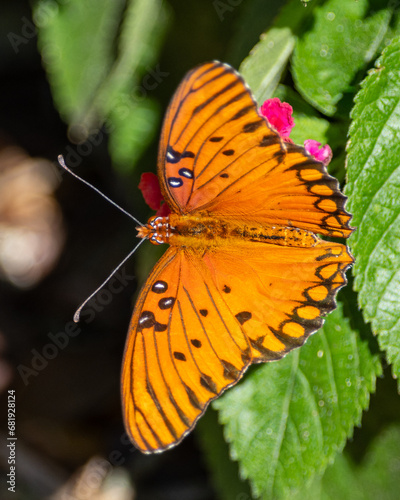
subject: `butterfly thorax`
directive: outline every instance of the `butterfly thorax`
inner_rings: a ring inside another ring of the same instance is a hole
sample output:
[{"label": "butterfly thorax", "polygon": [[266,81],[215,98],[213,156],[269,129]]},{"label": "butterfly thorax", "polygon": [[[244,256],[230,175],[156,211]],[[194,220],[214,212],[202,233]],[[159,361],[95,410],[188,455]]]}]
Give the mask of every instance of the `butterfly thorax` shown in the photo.
[{"label": "butterfly thorax", "polygon": [[225,217],[221,218],[214,216],[210,217],[207,213],[198,213],[194,215],[183,215],[171,214],[166,217],[157,216],[151,217],[146,225],[137,229],[139,238],[147,238],[155,245],[166,243],[175,246],[182,246],[198,248],[229,245],[239,240],[244,241],[261,242],[285,246],[308,247],[314,247],[320,239],[311,232],[290,226],[275,226],[238,220]]}]

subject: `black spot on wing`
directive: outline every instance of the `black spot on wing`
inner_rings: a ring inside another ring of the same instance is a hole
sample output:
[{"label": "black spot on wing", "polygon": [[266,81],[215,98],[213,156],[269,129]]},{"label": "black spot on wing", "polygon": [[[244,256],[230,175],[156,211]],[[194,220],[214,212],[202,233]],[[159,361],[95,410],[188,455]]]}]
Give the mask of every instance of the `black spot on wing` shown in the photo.
[{"label": "black spot on wing", "polygon": [[161,294],[166,292],[168,288],[168,284],[164,281],[160,280],[157,280],[152,286],[151,290],[155,293]]},{"label": "black spot on wing", "polygon": [[267,147],[273,145],[280,144],[280,141],[278,137],[272,134],[271,135],[265,136],[264,135],[259,144],[259,147]]},{"label": "black spot on wing", "polygon": [[191,339],[191,343],[194,347],[199,348],[203,345],[202,344],[200,340],[196,339]]},{"label": "black spot on wing", "polygon": [[156,323],[155,317],[153,312],[149,311],[143,311],[140,316],[138,323],[138,331],[142,331],[144,329],[148,328],[152,328]]},{"label": "black spot on wing", "polygon": [[242,351],[241,356],[242,362],[243,360],[244,365],[246,365],[250,362],[252,358],[252,354],[250,348],[246,348],[246,349]]},{"label": "black spot on wing", "polygon": [[190,179],[193,179],[194,175],[193,176],[193,171],[187,168],[181,168],[178,172],[180,176]]},{"label": "black spot on wing", "polygon": [[174,177],[170,177],[166,179],[170,187],[175,188],[181,187],[183,184],[183,180],[180,178]]},{"label": "black spot on wing", "polygon": [[200,384],[209,391],[213,393],[214,394],[218,394],[218,389],[215,383],[210,376],[203,373],[202,373],[200,377]]},{"label": "black spot on wing", "polygon": [[158,322],[156,322],[154,326],[155,333],[156,332],[162,332],[167,330],[167,326],[166,324],[162,324]]},{"label": "black spot on wing", "polygon": [[186,151],[182,152],[182,153],[176,150],[170,145],[167,147],[166,156],[166,161],[169,163],[173,163],[173,164],[177,163],[183,158],[194,158],[195,154],[191,151]]},{"label": "black spot on wing", "polygon": [[184,385],[184,386],[190,402],[194,408],[201,410],[203,409],[203,406],[198,399],[195,393],[190,387],[185,384]]},{"label": "black spot on wing", "polygon": [[250,133],[254,132],[265,123],[264,120],[261,119],[256,121],[250,122],[248,123],[243,126],[242,131],[244,133]]},{"label": "black spot on wing", "polygon": [[231,380],[236,380],[239,378],[240,374],[240,370],[239,370],[231,363],[225,360],[221,359],[221,364],[223,365],[224,373],[223,371],[224,378]]},{"label": "black spot on wing", "polygon": [[250,106],[247,106],[238,111],[231,119],[231,121],[236,120],[244,116],[250,112],[250,111],[254,110],[254,106],[252,105],[248,105]]},{"label": "black spot on wing", "polygon": [[273,157],[277,159],[278,163],[282,163],[286,155],[286,153],[284,151],[280,150],[278,151],[276,151],[273,155]]},{"label": "black spot on wing", "polygon": [[159,300],[158,305],[160,309],[164,310],[172,308],[175,302],[175,298],[173,297],[166,297]]},{"label": "black spot on wing", "polygon": [[251,312],[245,311],[243,311],[235,315],[236,318],[242,326],[246,321],[247,321],[251,319],[252,315]]},{"label": "black spot on wing", "polygon": [[173,354],[175,359],[182,361],[186,361],[186,357],[185,354],[177,351],[173,351],[175,352]]}]

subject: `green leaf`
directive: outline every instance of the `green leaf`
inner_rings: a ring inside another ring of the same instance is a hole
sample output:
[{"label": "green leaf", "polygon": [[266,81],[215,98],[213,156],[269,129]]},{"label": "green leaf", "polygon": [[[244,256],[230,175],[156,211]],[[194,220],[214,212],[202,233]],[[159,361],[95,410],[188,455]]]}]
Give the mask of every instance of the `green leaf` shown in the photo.
[{"label": "green leaf", "polygon": [[309,19],[313,17],[314,9],[320,4],[324,3],[325,0],[313,0],[311,4],[308,4],[309,8],[305,9],[303,4],[297,0],[290,0],[283,5],[279,14],[274,23],[276,27],[281,27],[288,26],[296,36],[300,36],[304,32],[307,27]]},{"label": "green leaf", "polygon": [[[260,40],[252,49],[248,57],[244,59],[239,69],[240,72],[252,90],[258,103],[262,104],[262,102],[271,97],[279,82],[294,48],[297,38],[298,33],[300,33],[302,24],[306,18],[310,17],[312,13],[312,9],[306,9],[296,0],[290,0],[281,10],[272,28],[267,31],[261,36]],[[318,4],[321,0],[314,0],[314,5]]]},{"label": "green leaf", "polygon": [[345,191],[349,198],[348,208],[353,215],[353,224],[357,229],[350,239],[351,247],[356,259],[354,270],[355,278],[355,289],[359,291],[359,303],[362,308],[365,320],[371,322],[374,333],[378,335],[378,341],[382,349],[386,350],[388,361],[393,364],[393,376],[400,377],[400,203],[400,144],[399,140],[400,126],[400,38],[396,38],[385,50],[377,63],[377,69],[370,72],[356,98],[356,104],[352,113],[353,122],[350,131],[350,140],[348,146],[348,184]]},{"label": "green leaf", "polygon": [[233,26],[234,32],[229,45],[226,55],[226,61],[236,67],[247,57],[252,47],[258,42],[260,33],[266,32],[272,25],[281,6],[278,2],[265,2],[265,0],[247,0],[246,2],[242,2],[240,6],[240,14]]},{"label": "green leaf", "polygon": [[281,78],[282,73],[285,68],[293,50],[296,38],[288,27],[281,28],[273,28],[267,32],[261,40],[252,50],[251,55],[244,60],[241,65],[239,70],[252,90],[258,102],[261,103],[268,98],[272,97],[274,91]]},{"label": "green leaf", "polygon": [[165,31],[168,17],[161,0],[129,0],[124,16],[119,41],[118,54],[109,75],[102,85],[95,99],[94,108],[103,110],[103,114],[107,116],[114,108],[117,101],[133,92],[134,83],[139,84],[138,76],[145,70],[150,77],[141,82],[139,88],[140,96],[132,99],[133,104],[138,103],[138,108],[145,99],[149,90],[153,90],[163,80],[154,69],[149,67],[154,61]]},{"label": "green leaf", "polygon": [[399,496],[399,481],[400,461],[399,457],[400,441],[400,427],[392,426],[379,435],[374,441],[360,464],[355,464],[351,458],[344,454],[338,455],[333,465],[328,467],[322,479],[315,481],[310,488],[295,496],[292,500],[307,500],[311,498],[315,500],[397,500]]},{"label": "green leaf", "polygon": [[121,92],[115,99],[115,105],[109,116],[109,120],[110,126],[109,130],[110,134],[108,146],[115,167],[121,172],[128,173],[136,163],[150,143],[154,137],[160,114],[159,106],[154,102],[147,98],[143,102],[135,101],[130,95]]},{"label": "green leaf", "polygon": [[366,342],[361,340],[345,319],[340,306],[329,316],[323,328],[309,340],[305,346],[292,352],[284,359],[275,363],[269,363],[253,369],[235,389],[229,391],[213,404],[220,411],[220,420],[225,426],[225,436],[231,446],[231,456],[238,461],[242,477],[250,480],[254,496],[265,498],[285,499],[309,482],[315,474],[321,474],[338,451],[342,449],[354,426],[360,422],[361,412],[368,404],[369,394],[374,388],[376,372],[380,372],[377,364],[370,361],[371,355]]},{"label": "green leaf", "polygon": [[53,98],[62,117],[68,123],[80,123],[102,82],[107,76],[113,63],[113,41],[117,35],[119,18],[122,14],[125,2],[121,0],[110,2],[106,0],[88,0],[84,2],[77,0],[71,0],[62,6],[51,0],[40,0],[35,4],[34,13],[34,19],[38,28],[38,44],[51,87]]},{"label": "green leaf", "polygon": [[365,494],[364,498],[387,500],[399,498],[399,482],[400,460],[399,456],[400,444],[400,428],[393,426],[382,433],[375,441],[372,445],[360,467],[356,469],[356,474],[359,479],[358,483],[362,486]]},{"label": "green leaf", "polygon": [[398,7],[398,3],[393,1],[388,5],[391,5],[393,10],[393,16],[387,31],[381,45],[381,52],[384,48],[390,44],[393,39],[400,35],[400,10]]},{"label": "green leaf", "polygon": [[390,8],[379,10],[367,17],[369,5],[368,0],[349,1],[337,0],[329,0],[315,10],[315,23],[311,30],[299,39],[294,53],[292,70],[297,89],[308,102],[327,115],[333,115],[336,111],[337,104],[342,98],[344,94],[353,92],[351,85],[358,71],[366,66],[373,58],[386,33],[391,17],[391,12]]},{"label": "green leaf", "polygon": [[237,463],[229,459],[229,448],[223,436],[222,427],[218,422],[218,413],[210,406],[205,415],[201,418],[196,427],[195,433],[199,444],[202,450],[206,461],[213,485],[217,493],[220,500],[249,500],[251,496],[250,488],[248,482],[241,480],[239,476],[238,465]]}]

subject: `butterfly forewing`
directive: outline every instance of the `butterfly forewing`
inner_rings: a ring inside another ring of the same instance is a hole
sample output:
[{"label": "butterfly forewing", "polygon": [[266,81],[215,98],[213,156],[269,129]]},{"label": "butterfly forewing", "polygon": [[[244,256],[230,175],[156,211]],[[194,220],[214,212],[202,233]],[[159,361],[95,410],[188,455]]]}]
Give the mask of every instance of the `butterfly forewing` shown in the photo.
[{"label": "butterfly forewing", "polygon": [[279,136],[258,113],[256,104],[248,88],[240,76],[229,66],[219,63],[209,63],[191,71],[180,85],[171,103],[164,123],[159,155],[159,176],[165,198],[176,213],[212,212],[216,215],[235,218],[239,216],[265,224],[292,226],[331,236],[347,237],[351,232],[349,225],[350,216],[344,209],[346,197],[340,193],[337,181],[327,173],[325,166],[306,155],[304,148],[283,142]]}]

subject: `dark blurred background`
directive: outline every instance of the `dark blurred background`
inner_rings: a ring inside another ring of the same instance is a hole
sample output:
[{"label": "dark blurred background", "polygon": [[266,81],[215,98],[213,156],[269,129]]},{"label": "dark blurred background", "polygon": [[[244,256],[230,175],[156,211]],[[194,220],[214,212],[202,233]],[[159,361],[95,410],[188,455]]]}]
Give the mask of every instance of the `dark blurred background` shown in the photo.
[{"label": "dark blurred background", "polygon": [[[65,332],[78,306],[128,253],[136,242],[134,223],[95,193],[69,175],[59,173],[56,164],[57,155],[77,148],[68,140],[66,127],[53,105],[51,92],[37,47],[37,37],[30,29],[32,18],[30,2],[21,0],[2,2],[0,9],[0,197],[1,268],[0,295],[1,402],[0,423],[5,425],[6,387],[16,391],[16,426],[18,462],[17,493],[12,498],[43,498],[56,491],[93,456],[108,458],[113,451],[130,473],[137,497],[143,499],[210,499],[214,498],[194,435],[189,436],[177,449],[157,456],[143,456],[124,440],[120,404],[119,378],[123,349],[137,285],[135,255],[124,268],[129,279],[121,292],[97,305],[93,320],[80,322],[74,336],[65,341]],[[170,76],[150,93],[161,108],[156,137],[161,126],[161,116],[184,73],[192,67],[207,60],[220,59],[238,65],[268,24],[269,15],[258,16],[259,26],[247,34],[248,44],[236,48],[233,42],[245,2],[227,11],[222,22],[218,17],[213,2],[170,0],[170,23],[158,60],[159,68]],[[122,178],[112,168],[105,139],[74,170],[144,222],[150,214],[137,187],[141,171],[155,171],[158,139],[156,138],[143,154],[134,173]],[[20,36],[23,28],[30,37],[15,50],[9,33]],[[5,240],[20,241],[21,255],[9,255]],[[25,232],[29,221],[34,229],[32,235]],[[149,245],[143,245],[140,252],[147,253]],[[59,339],[60,347],[56,348],[54,338]]]}]

